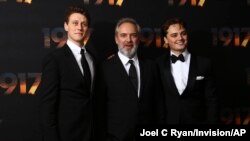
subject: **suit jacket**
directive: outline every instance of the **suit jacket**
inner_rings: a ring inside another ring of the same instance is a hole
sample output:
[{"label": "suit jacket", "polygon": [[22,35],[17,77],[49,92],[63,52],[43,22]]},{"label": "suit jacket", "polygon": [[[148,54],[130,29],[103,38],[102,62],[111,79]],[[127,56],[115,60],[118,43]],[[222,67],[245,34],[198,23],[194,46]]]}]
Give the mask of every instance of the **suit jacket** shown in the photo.
[{"label": "suit jacket", "polygon": [[92,95],[90,91],[86,86],[83,76],[73,54],[67,44],[63,47],[52,52],[45,57],[43,62],[42,79],[38,92],[40,97],[40,112],[41,124],[43,136],[43,141],[89,141],[91,137],[92,127],[92,106],[91,98],[92,100]]},{"label": "suit jacket", "polygon": [[157,60],[157,64],[158,68],[161,78],[161,86],[163,87],[165,103],[165,123],[168,124],[215,124],[218,120],[218,108],[216,88],[212,71],[212,66],[211,61],[207,58],[199,56],[192,54],[191,57],[188,78],[187,86],[182,95],[180,95],[175,84],[171,71],[170,51],[168,50],[164,55],[160,56]]},{"label": "suit jacket", "polygon": [[97,121],[102,124],[103,129],[100,125],[98,129],[102,129],[103,133],[103,136],[97,135],[100,136],[100,141],[106,140],[111,141],[133,141],[135,137],[136,126],[140,124],[152,124],[156,122],[157,118],[157,108],[156,101],[158,96],[156,80],[157,79],[156,70],[156,66],[152,62],[140,59],[139,60],[141,79],[141,85],[140,94],[139,98],[136,90],[135,90],[121,61],[117,54],[110,59],[106,60],[102,65],[100,69],[100,76],[98,80],[99,84],[97,85],[99,92],[96,93],[97,105],[99,105],[99,112]]}]

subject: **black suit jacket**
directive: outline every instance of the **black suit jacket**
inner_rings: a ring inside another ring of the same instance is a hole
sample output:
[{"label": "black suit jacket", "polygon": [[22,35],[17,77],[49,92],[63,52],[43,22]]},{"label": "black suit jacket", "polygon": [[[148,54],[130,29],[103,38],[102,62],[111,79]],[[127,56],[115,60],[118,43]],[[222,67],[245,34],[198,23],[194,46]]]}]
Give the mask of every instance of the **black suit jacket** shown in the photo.
[{"label": "black suit jacket", "polygon": [[66,44],[63,48],[57,49],[53,52],[45,56],[43,63],[42,80],[40,85],[38,91],[40,98],[40,115],[43,138],[44,141],[89,141],[91,137],[92,127],[92,104],[91,100],[93,96],[86,86],[81,72],[72,52]]},{"label": "black suit jacket", "polygon": [[97,85],[99,92],[96,93],[96,104],[99,105],[98,114],[99,119],[95,120],[100,123],[99,128],[103,134],[99,136],[99,141],[107,140],[110,141],[133,141],[135,137],[135,132],[137,124],[154,124],[157,120],[157,107],[156,102],[159,97],[156,81],[157,77],[156,70],[156,66],[150,61],[139,59],[140,70],[141,78],[141,84],[140,95],[138,99],[138,95],[129,79],[128,75],[121,61],[117,55],[116,55],[103,63],[100,69],[100,76],[98,80],[99,84]]},{"label": "black suit jacket", "polygon": [[[213,74],[211,61],[207,58],[199,56],[192,54],[191,57],[189,71],[188,80],[186,88],[182,94],[180,95],[175,84],[171,71],[170,51],[168,50],[165,54],[161,56],[157,59],[157,63],[158,69],[160,73],[161,79],[161,85],[163,89],[164,93],[165,105],[165,123],[170,124],[213,124],[218,122],[218,96],[216,92],[216,87]],[[203,79],[200,77],[204,77]]]}]

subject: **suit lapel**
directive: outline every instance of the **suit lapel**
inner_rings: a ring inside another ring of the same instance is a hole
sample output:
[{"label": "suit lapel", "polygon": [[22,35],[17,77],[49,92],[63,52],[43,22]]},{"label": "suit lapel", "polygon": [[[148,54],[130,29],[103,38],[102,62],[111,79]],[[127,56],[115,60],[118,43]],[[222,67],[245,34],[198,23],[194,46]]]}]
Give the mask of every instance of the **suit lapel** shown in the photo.
[{"label": "suit lapel", "polygon": [[139,99],[142,99],[143,95],[141,94],[145,93],[143,91],[145,90],[144,86],[145,88],[145,83],[144,83],[146,79],[147,75],[146,74],[147,68],[145,68],[145,62],[141,59],[139,59],[140,73],[140,88]]},{"label": "suit lapel", "polygon": [[97,64],[96,66],[96,59],[92,51],[86,47],[87,52],[89,53],[92,58],[93,66],[93,76],[94,74],[93,78],[93,82],[91,83],[95,84],[95,80],[96,68]]},{"label": "suit lapel", "polygon": [[137,97],[137,92],[134,87],[132,83],[131,83],[127,73],[122,63],[122,62],[118,56],[117,54],[114,58],[115,59],[114,62],[115,64],[113,65],[116,65],[116,69],[117,68],[122,71],[117,71],[121,73],[122,74],[118,76],[122,76],[124,79],[121,80],[125,80],[126,83],[128,83],[124,85],[131,87],[129,88],[132,89],[136,94]]},{"label": "suit lapel", "polygon": [[64,48],[65,57],[66,57],[65,61],[65,65],[66,63],[68,67],[73,68],[70,70],[72,70],[76,71],[72,73],[76,74],[81,75],[81,76],[77,78],[82,78],[83,80],[83,76],[78,64],[72,52],[68,46],[66,45],[62,48]]},{"label": "suit lapel", "polygon": [[[174,81],[174,79],[171,72],[170,52],[168,52],[165,58],[162,63],[164,64],[161,66],[164,66],[163,71],[164,69],[163,73],[164,71],[164,77],[165,77],[164,81],[167,81],[169,84],[171,92],[176,94],[179,95],[179,93]],[[164,82],[163,83],[164,85]]]},{"label": "suit lapel", "polygon": [[193,89],[195,83],[197,70],[197,59],[195,55],[192,55],[191,58],[190,62],[189,71],[188,80],[186,88],[183,93],[183,95],[186,95],[184,94],[188,92],[186,91],[189,91]]}]

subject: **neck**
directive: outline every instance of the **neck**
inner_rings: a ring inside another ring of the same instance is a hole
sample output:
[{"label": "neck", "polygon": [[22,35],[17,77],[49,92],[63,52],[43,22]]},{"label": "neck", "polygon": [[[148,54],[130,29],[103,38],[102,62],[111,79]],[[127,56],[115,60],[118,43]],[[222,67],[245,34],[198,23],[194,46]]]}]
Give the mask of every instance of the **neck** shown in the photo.
[{"label": "neck", "polygon": [[171,50],[172,54],[173,53],[177,56],[178,56],[184,52],[185,50],[186,49],[182,50]]},{"label": "neck", "polygon": [[85,46],[84,45],[84,43],[83,42],[79,42],[70,40],[72,42],[78,46],[81,47]]}]

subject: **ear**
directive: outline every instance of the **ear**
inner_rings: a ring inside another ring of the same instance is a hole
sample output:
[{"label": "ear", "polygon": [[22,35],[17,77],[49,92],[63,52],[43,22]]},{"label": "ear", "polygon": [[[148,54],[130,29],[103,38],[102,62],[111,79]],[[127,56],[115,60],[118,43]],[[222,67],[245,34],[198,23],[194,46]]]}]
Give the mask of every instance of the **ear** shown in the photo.
[{"label": "ear", "polygon": [[64,23],[64,27],[65,31],[68,31],[68,25],[65,21]]},{"label": "ear", "polygon": [[118,44],[117,34],[116,36],[115,34],[115,38],[114,36],[116,44]]},{"label": "ear", "polygon": [[164,40],[165,44],[169,44],[168,43],[167,37],[164,37]]}]

